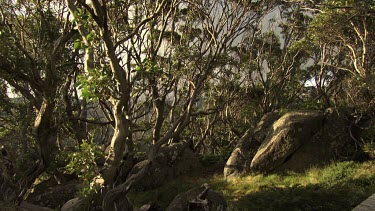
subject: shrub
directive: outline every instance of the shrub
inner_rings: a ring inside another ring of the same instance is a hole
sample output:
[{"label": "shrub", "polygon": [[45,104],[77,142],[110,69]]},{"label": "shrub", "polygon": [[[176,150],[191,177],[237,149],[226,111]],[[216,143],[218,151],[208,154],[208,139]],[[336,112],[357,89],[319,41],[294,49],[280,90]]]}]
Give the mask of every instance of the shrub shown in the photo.
[{"label": "shrub", "polygon": [[78,195],[83,197],[87,197],[93,194],[98,192],[101,187],[101,181],[103,181],[100,176],[99,169],[95,161],[98,157],[102,155],[102,153],[98,145],[92,143],[88,141],[84,141],[80,146],[80,151],[77,152],[73,152],[68,155],[69,161],[68,165],[65,167],[68,172],[77,174],[83,184],[83,186]]}]

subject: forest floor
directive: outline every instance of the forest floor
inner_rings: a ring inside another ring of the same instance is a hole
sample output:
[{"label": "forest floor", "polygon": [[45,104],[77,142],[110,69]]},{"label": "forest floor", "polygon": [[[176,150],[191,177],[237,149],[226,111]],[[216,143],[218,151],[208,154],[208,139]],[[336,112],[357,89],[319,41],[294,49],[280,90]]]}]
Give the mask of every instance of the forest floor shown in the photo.
[{"label": "forest floor", "polygon": [[213,190],[223,194],[228,203],[228,210],[319,210],[351,210],[360,203],[375,192],[375,161],[368,161],[360,163],[349,161],[332,163],[324,167],[314,167],[302,173],[288,172],[283,172],[266,175],[245,176],[231,181],[225,181],[222,173],[223,165],[217,164],[206,166],[199,171],[193,172],[191,174],[182,176],[156,189],[145,191],[132,191],[129,195],[130,201],[137,207],[151,202],[155,202],[164,208],[170,203],[177,194],[202,185],[207,182]]}]

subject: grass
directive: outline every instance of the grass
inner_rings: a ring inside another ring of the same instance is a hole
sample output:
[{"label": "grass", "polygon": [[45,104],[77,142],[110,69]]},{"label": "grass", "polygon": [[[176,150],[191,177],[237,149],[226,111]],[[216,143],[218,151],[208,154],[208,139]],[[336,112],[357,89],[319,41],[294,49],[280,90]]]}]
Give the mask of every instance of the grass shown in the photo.
[{"label": "grass", "polygon": [[358,163],[350,161],[333,163],[321,168],[315,167],[310,169],[303,173],[285,172],[268,175],[254,175],[242,177],[228,182],[223,179],[222,175],[218,174],[208,174],[204,171],[194,173],[190,175],[180,177],[156,189],[144,192],[132,191],[129,195],[130,201],[137,207],[150,202],[157,202],[161,207],[165,208],[173,199],[177,194],[206,183],[210,184],[213,189],[223,194],[228,203],[228,210],[351,210],[369,196],[375,192],[375,161],[369,161],[362,163]]}]

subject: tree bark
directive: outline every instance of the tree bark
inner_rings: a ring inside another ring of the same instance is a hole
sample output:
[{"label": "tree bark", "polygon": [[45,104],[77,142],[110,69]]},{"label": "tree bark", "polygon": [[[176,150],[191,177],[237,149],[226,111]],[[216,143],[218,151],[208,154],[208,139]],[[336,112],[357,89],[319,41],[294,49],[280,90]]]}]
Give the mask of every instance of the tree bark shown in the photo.
[{"label": "tree bark", "polygon": [[43,163],[46,167],[50,167],[56,160],[56,156],[58,151],[57,142],[57,127],[53,123],[53,112],[55,105],[55,101],[44,98],[41,107],[38,112],[37,116],[35,120],[34,127],[36,131],[37,141],[40,149],[40,153]]},{"label": "tree bark", "polygon": [[[114,107],[113,112],[115,119],[115,123],[114,134],[111,140],[110,150],[106,161],[105,168],[103,172],[103,177],[105,180],[107,185],[111,187],[116,179],[117,171],[120,166],[122,161],[125,154],[125,149],[127,149],[129,155],[132,156],[133,150],[133,144],[130,138],[130,121],[126,117],[123,110],[124,106],[122,100],[114,100]],[[130,159],[130,157],[127,158]]]}]

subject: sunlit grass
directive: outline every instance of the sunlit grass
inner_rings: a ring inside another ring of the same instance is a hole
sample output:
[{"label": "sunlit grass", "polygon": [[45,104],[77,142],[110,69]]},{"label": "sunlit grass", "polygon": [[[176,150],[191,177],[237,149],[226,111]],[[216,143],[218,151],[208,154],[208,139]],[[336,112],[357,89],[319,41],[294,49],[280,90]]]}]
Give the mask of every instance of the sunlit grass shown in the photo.
[{"label": "sunlit grass", "polygon": [[222,175],[208,175],[203,172],[200,174],[195,173],[193,176],[183,176],[159,188],[144,192],[138,192],[134,191],[130,194],[130,198],[136,207],[146,203],[153,202],[159,203],[162,207],[166,207],[171,200],[179,193],[201,185],[208,182],[214,190],[222,193],[228,202],[229,210],[334,210],[350,210],[373,193],[375,193],[375,161],[370,161],[363,163],[356,163],[351,161],[332,163],[324,167],[314,167],[303,173],[289,172],[284,172],[276,174],[264,175],[254,175],[246,176],[229,181],[225,181]]}]

